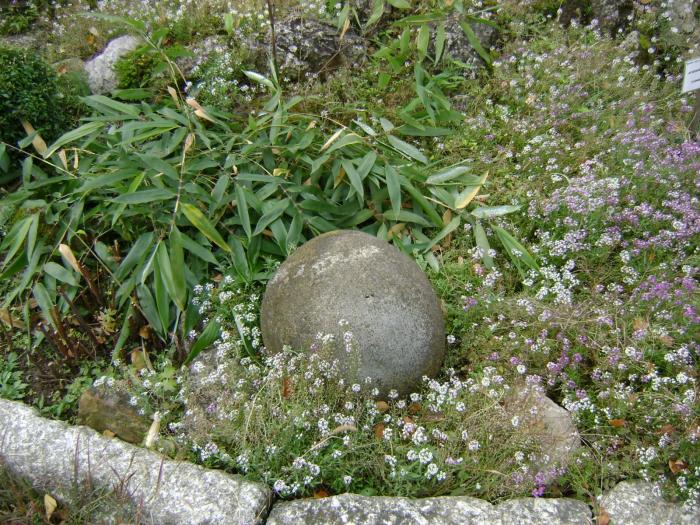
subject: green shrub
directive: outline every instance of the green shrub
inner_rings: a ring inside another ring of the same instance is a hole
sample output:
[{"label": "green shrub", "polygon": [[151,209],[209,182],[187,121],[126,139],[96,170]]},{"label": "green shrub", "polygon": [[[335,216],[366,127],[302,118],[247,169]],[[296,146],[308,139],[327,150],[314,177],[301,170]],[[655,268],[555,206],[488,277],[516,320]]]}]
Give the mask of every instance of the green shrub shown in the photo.
[{"label": "green shrub", "polygon": [[45,140],[53,140],[72,124],[70,114],[66,110],[66,95],[62,92],[58,78],[55,72],[35,54],[22,50],[10,48],[0,48],[0,140],[13,146],[26,135],[21,121],[27,121],[40,133]]},{"label": "green shrub", "polygon": [[148,83],[152,75],[156,60],[153,54],[149,53],[150,48],[146,45],[141,47],[129,53],[117,61],[115,68],[118,80],[118,88],[123,89],[138,88],[143,87]]},{"label": "green shrub", "polygon": [[40,14],[37,8],[32,2],[11,2],[6,5],[0,5],[0,35],[11,35],[20,34],[27,31]]}]

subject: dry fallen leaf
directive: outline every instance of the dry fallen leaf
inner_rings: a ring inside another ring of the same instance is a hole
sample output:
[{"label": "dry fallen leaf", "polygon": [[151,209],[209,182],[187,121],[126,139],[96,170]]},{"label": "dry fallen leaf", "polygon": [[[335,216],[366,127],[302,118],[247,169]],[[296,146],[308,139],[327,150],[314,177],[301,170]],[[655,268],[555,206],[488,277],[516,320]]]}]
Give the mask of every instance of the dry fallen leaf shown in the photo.
[{"label": "dry fallen leaf", "polygon": [[320,489],[315,490],[313,494],[314,499],[317,499],[326,498],[330,496],[329,492],[322,488],[318,488]]},{"label": "dry fallen leaf", "polygon": [[147,325],[143,325],[139,330],[139,336],[142,338],[146,339],[150,338],[151,332],[150,327]]},{"label": "dry fallen leaf", "polygon": [[374,426],[374,431],[375,437],[379,440],[383,439],[384,435],[385,426],[383,423],[379,423]]},{"label": "dry fallen leaf", "polygon": [[6,324],[11,328],[17,328],[22,330],[26,329],[24,323],[19,319],[11,315],[8,309],[4,308],[0,308],[0,320]]},{"label": "dry fallen leaf", "polygon": [[282,395],[284,399],[288,399],[290,396],[292,392],[291,387],[291,383],[289,379],[290,378],[285,377],[284,379],[283,377],[282,391]]},{"label": "dry fallen leaf", "polygon": [[131,359],[131,363],[136,370],[141,370],[147,367],[147,363],[145,358],[144,351],[138,349],[132,351],[130,355]]},{"label": "dry fallen leaf", "polygon": [[57,507],[57,503],[55,499],[49,494],[44,494],[44,504],[46,512],[46,517],[49,522],[51,518]]},{"label": "dry fallen leaf", "polygon": [[420,403],[414,402],[409,405],[407,410],[410,415],[414,415],[421,411],[421,407]]},{"label": "dry fallen leaf", "polygon": [[103,436],[111,438],[116,436],[116,434],[112,431],[108,429],[105,429],[102,433]]},{"label": "dry fallen leaf", "polygon": [[671,336],[665,335],[658,337],[662,344],[663,344],[667,347],[669,347],[673,346],[674,340]]},{"label": "dry fallen leaf", "polygon": [[670,469],[673,474],[677,474],[688,469],[688,464],[681,460],[669,460],[668,464]]},{"label": "dry fallen leaf", "polygon": [[649,327],[649,323],[647,320],[639,318],[635,318],[633,322],[633,327],[635,331],[644,330],[645,330]]},{"label": "dry fallen leaf", "polygon": [[610,521],[610,517],[609,515],[602,507],[597,517],[596,522],[597,525],[609,525]]},{"label": "dry fallen leaf", "polygon": [[608,421],[611,426],[616,427],[621,427],[625,426],[627,422],[626,421],[625,419],[612,419]]},{"label": "dry fallen leaf", "polygon": [[160,430],[160,425],[161,419],[160,415],[157,411],[153,417],[153,421],[144,440],[144,444],[145,448],[152,448],[159,434]]},{"label": "dry fallen leaf", "polygon": [[389,406],[387,402],[383,401],[378,401],[376,402],[376,406],[377,410],[381,413],[385,413],[389,410]]}]

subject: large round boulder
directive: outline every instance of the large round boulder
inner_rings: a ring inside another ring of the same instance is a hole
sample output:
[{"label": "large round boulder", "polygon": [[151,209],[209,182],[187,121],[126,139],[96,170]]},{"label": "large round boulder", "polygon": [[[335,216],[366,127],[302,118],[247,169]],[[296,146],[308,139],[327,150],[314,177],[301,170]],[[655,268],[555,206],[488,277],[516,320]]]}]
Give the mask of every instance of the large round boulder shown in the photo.
[{"label": "large round boulder", "polygon": [[[340,362],[348,381],[356,381],[369,376],[384,395],[393,388],[403,395],[415,390],[424,375],[432,376],[437,373],[443,361],[445,350],[444,322],[439,300],[425,275],[413,260],[385,241],[359,231],[335,231],[318,236],[297,249],[280,267],[266,288],[261,311],[261,325],[263,340],[268,350],[277,354],[286,344],[297,350],[314,351],[318,346],[318,335],[334,337],[334,341],[326,344]],[[348,338],[353,349],[348,352]]]}]

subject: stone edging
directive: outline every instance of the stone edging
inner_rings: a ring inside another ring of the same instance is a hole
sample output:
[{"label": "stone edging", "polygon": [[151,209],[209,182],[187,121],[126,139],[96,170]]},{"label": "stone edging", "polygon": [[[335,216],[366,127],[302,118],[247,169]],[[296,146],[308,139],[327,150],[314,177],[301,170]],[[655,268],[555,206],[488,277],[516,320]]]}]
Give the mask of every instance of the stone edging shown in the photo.
[{"label": "stone edging", "polygon": [[[241,524],[294,525],[301,524],[414,525],[586,525],[594,523],[591,509],[584,503],[573,499],[521,498],[494,505],[479,499],[459,496],[418,499],[362,496],[347,494],[320,499],[307,499],[275,503],[270,510],[272,495],[270,489],[263,484],[244,481],[242,477],[207,469],[190,463],[166,459],[159,454],[100,434],[86,427],[78,427],[40,417],[35,409],[21,403],[0,399],[0,465],[28,481],[37,489],[45,490],[60,499],[68,500],[76,487],[88,482],[95,489],[110,489],[121,482],[144,523],[168,525]],[[683,512],[680,506],[666,502],[654,494],[650,484],[641,482],[622,482],[601,498],[601,505],[615,525],[688,525],[700,523],[700,511]]]}]

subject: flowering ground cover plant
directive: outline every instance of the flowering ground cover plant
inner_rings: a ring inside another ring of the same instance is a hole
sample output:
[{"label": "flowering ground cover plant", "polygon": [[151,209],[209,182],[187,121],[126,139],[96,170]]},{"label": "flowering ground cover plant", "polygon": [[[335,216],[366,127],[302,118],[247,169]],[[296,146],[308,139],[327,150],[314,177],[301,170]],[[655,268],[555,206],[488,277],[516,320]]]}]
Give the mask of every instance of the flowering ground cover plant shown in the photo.
[{"label": "flowering ground cover plant", "polygon": [[[361,74],[340,72],[325,83],[308,82],[289,106],[279,96],[265,108],[256,107],[245,127],[213,108],[168,106],[90,99],[99,112],[85,150],[97,143],[117,185],[82,187],[92,220],[103,220],[99,236],[76,235],[97,252],[81,251],[81,266],[99,258],[107,269],[91,271],[104,283],[110,270],[134,286],[127,293],[117,287],[104,295],[127,300],[135,294],[142,312],[131,311],[131,336],[118,337],[130,323],[115,324],[116,310],[103,309],[96,336],[139,352],[118,352],[75,384],[127,385],[135,409],[159,420],[162,451],[268,483],[279,498],[352,493],[418,496],[464,494],[495,500],[524,495],[577,497],[588,502],[621,479],[646,479],[667,496],[693,508],[700,504],[700,413],[698,402],[698,240],[700,236],[700,143],[687,127],[692,100],[679,94],[678,41],[655,63],[637,41],[623,45],[601,33],[596,24],[563,28],[528,10],[518,4],[505,6],[497,18],[508,38],[478,81],[464,81],[445,64],[443,72],[432,70],[415,54],[393,74],[400,89],[390,92],[376,86],[377,63]],[[279,259],[327,223],[364,227],[397,243],[426,269],[445,306],[449,336],[445,368],[409,396],[380,399],[369,381],[342,382],[327,350],[336,343],[353,352],[353,326],[339,326],[336,334],[319,334],[313,348],[266,354],[257,322],[263,275],[270,275]],[[570,411],[582,441],[566,465],[549,456],[531,395],[539,391]],[[427,128],[430,110],[461,111],[449,134],[433,137],[397,136],[394,124],[408,106]],[[145,204],[134,197],[138,184],[121,197],[122,181],[145,176],[164,199],[149,205],[149,221],[159,236],[136,232]],[[446,206],[444,190],[434,183],[489,172],[466,207]],[[16,349],[0,362],[0,377],[11,378],[4,396],[32,399],[21,364],[27,356]],[[104,167],[76,148],[80,168],[65,178],[64,202],[90,178],[104,176]],[[153,256],[140,258],[111,246],[109,226]],[[356,208],[358,224],[342,223],[341,201],[372,201],[366,211]],[[316,162],[325,192],[313,191],[299,175]],[[450,106],[422,106],[416,84],[443,96]],[[29,229],[41,206],[34,200],[14,218]],[[80,279],[80,265],[67,277],[51,265],[48,258],[49,284]],[[178,287],[168,282],[168,272],[186,259],[188,269]],[[153,123],[174,126],[156,138],[136,134]],[[189,216],[163,192],[182,187]],[[350,92],[364,118],[353,115],[338,86]],[[402,174],[398,197],[389,173],[394,166]],[[252,75],[267,91],[275,79]],[[311,116],[299,108],[320,106],[325,113]],[[96,200],[114,199],[111,208],[96,208]],[[392,103],[384,110],[373,99],[379,95]],[[667,22],[648,24],[677,34]],[[274,210],[269,195],[288,204]],[[312,225],[300,233],[297,215]],[[70,300],[55,301],[69,316]],[[109,133],[95,132],[102,122],[109,122]],[[253,165],[265,166],[265,174],[252,174]],[[636,27],[655,13],[639,5],[645,18]],[[451,166],[468,167],[469,172],[449,172]],[[337,156],[318,163],[328,149]],[[126,342],[139,331],[139,346]]]}]

